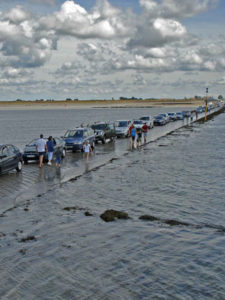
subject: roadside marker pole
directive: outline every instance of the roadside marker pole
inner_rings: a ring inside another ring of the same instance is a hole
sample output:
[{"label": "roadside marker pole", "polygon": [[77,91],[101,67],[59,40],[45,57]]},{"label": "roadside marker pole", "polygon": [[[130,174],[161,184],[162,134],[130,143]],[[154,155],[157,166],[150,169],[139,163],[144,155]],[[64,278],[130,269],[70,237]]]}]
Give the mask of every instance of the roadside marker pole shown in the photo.
[{"label": "roadside marker pole", "polygon": [[208,95],[208,86],[206,89],[206,93],[205,106],[205,122],[207,119],[207,109]]}]

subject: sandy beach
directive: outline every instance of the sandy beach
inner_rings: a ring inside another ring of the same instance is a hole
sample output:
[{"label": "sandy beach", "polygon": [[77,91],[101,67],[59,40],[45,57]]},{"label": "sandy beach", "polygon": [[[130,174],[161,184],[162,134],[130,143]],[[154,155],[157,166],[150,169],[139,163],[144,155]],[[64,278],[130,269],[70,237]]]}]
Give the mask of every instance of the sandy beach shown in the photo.
[{"label": "sandy beach", "polygon": [[149,107],[165,107],[169,106],[178,107],[183,107],[181,106],[190,107],[204,105],[203,100],[189,99],[188,100],[184,99],[180,100],[166,99],[161,99],[159,100],[91,100],[69,101],[65,101],[67,100],[61,101],[0,101],[0,110],[41,110],[41,109],[45,110],[52,109],[79,109],[102,108],[116,108]]}]

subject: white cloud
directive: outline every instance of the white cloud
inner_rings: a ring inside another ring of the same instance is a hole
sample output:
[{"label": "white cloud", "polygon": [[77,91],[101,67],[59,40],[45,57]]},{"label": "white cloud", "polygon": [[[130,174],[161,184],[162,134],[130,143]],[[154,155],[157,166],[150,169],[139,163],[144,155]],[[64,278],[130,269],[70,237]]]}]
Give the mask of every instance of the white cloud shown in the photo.
[{"label": "white cloud", "polygon": [[11,22],[15,24],[18,24],[24,21],[28,18],[29,18],[29,14],[25,11],[21,8],[23,7],[18,6],[17,7],[12,9],[7,15],[6,13],[6,18]]},{"label": "white cloud", "polygon": [[190,17],[196,15],[216,6],[218,4],[218,0],[182,0],[184,1],[178,0],[162,0],[159,4],[157,1],[149,0],[139,0],[140,4],[143,8],[149,15],[157,17],[170,18],[180,19]]},{"label": "white cloud", "polygon": [[[163,75],[174,78],[179,71],[186,76],[187,72],[209,73],[224,72],[225,68],[225,38],[213,36],[210,41],[203,41],[200,37],[190,35],[182,19],[193,16],[206,10],[217,2],[212,0],[195,0],[191,1],[165,0],[139,0],[142,10],[140,14],[114,7],[108,0],[99,0],[90,11],[73,1],[65,1],[58,9],[54,0],[29,0],[29,2],[38,4],[43,3],[53,5],[50,9],[45,7],[51,13],[40,16],[36,13],[29,12],[22,6],[16,6],[9,11],[0,13],[0,63],[1,67],[0,82],[2,88],[15,85],[18,89],[29,85],[33,86],[33,91],[44,91],[43,86],[51,93],[58,95],[63,90],[99,94],[118,92],[128,89],[132,91],[149,84],[148,77],[158,74],[160,79]],[[184,82],[176,80],[173,87],[180,85]]]},{"label": "white cloud", "polygon": [[122,13],[120,10],[116,9],[112,6],[105,0],[100,3],[95,7],[91,13],[88,13],[84,8],[72,1],[66,1],[61,7],[60,11],[53,14],[53,15],[42,18],[41,22],[45,28],[53,29],[61,35],[68,35],[73,36],[79,38],[92,38],[109,39],[118,36],[124,36],[129,29],[121,17]]}]

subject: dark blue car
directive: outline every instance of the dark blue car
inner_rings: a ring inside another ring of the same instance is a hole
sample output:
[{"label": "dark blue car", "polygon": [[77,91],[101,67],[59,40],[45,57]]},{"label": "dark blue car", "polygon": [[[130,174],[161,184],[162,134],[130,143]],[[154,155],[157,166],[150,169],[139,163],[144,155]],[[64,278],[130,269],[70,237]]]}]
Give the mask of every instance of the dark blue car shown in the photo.
[{"label": "dark blue car", "polygon": [[22,169],[22,160],[23,162],[22,154],[18,148],[16,146],[12,145],[0,145],[0,174],[6,173],[14,169],[16,169],[17,172],[20,172]]},{"label": "dark blue car", "polygon": [[94,131],[90,128],[89,127],[85,127],[83,128],[77,128],[69,130],[66,132],[63,138],[64,138],[66,144],[66,148],[67,150],[71,150],[74,152],[79,151],[83,151],[83,146],[86,141],[88,141],[92,148],[93,149],[95,145],[95,135]]}]

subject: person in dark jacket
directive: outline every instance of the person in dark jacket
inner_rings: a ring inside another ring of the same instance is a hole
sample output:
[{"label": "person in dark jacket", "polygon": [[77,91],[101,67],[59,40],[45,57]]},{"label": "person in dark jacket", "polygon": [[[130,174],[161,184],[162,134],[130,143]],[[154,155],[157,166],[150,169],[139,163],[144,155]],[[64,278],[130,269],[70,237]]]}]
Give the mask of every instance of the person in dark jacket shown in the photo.
[{"label": "person in dark jacket", "polygon": [[52,136],[49,136],[48,140],[46,144],[47,144],[48,156],[48,165],[51,165],[52,164],[52,160],[54,151],[54,142]]}]

